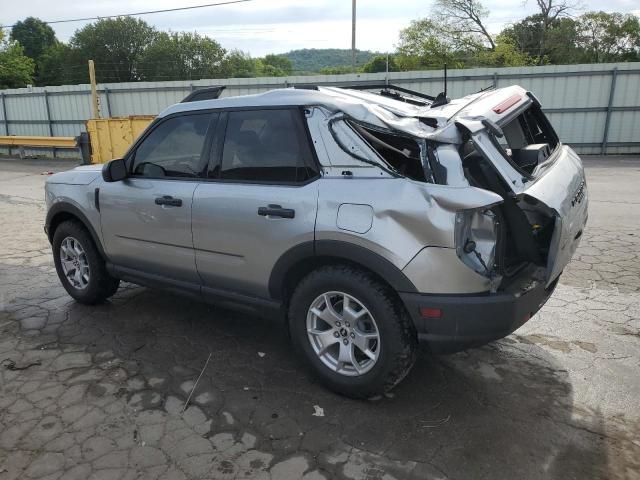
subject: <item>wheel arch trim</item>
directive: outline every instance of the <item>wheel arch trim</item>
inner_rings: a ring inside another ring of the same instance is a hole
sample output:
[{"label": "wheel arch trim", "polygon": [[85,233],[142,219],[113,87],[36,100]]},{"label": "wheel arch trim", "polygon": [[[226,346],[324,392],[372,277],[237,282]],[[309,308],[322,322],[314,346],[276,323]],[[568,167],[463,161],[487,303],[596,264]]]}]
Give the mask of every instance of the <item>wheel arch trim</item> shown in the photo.
[{"label": "wheel arch trim", "polygon": [[106,256],[100,239],[92,224],[84,213],[76,206],[68,202],[60,201],[51,206],[47,213],[45,223],[45,231],[47,234],[49,241],[52,245],[55,229],[52,229],[52,224],[57,226],[57,222],[55,220],[59,215],[64,214],[74,217],[83,224],[83,225],[88,231],[93,241],[101,256],[106,259]]},{"label": "wheel arch trim", "polygon": [[317,240],[302,243],[291,248],[281,255],[275,264],[270,275],[268,287],[270,296],[275,299],[282,299],[283,289],[287,275],[293,268],[306,260],[318,259],[323,257],[343,260],[353,264],[357,264],[379,276],[398,292],[418,292],[417,288],[401,270],[388,260],[376,253],[364,247],[352,243],[335,240]]}]

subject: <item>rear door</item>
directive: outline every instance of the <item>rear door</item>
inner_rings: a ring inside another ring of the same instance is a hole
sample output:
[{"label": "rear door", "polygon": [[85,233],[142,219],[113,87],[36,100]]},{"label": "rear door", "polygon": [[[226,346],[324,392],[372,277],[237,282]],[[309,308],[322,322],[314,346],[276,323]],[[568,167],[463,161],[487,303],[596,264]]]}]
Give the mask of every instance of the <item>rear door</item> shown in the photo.
[{"label": "rear door", "polygon": [[269,298],[268,282],[275,263],[290,248],[305,243],[311,247],[314,237],[318,190],[316,180],[319,174],[307,133],[303,110],[296,108],[228,111],[222,114],[212,150],[208,181],[199,184],[194,193],[192,220],[193,236],[197,269],[205,287],[227,290],[257,297]]},{"label": "rear door", "polygon": [[207,133],[217,115],[208,113],[190,113],[169,117],[158,122],[143,138],[129,155],[127,159],[130,176],[122,181],[103,184],[100,188],[101,225],[106,251],[111,261],[121,268],[126,268],[190,283],[200,283],[196,269],[191,230],[191,213],[193,194],[206,169],[209,149]]}]

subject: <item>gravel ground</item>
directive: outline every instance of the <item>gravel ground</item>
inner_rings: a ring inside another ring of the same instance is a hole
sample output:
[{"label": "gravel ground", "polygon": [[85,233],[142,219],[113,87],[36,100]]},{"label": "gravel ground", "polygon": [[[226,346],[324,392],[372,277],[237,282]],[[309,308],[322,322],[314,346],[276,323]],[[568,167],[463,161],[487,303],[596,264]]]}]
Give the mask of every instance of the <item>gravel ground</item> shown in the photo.
[{"label": "gravel ground", "polygon": [[[640,182],[640,158],[587,159],[586,163],[591,205],[589,224],[576,257],[565,272],[553,297],[537,316],[511,336],[482,348],[440,358],[423,352],[409,377],[389,397],[365,402],[341,398],[316,385],[293,354],[279,322],[226,311],[163,292],[125,284],[109,303],[91,308],[74,303],[59,284],[44,232],[43,171],[70,169],[72,163],[2,160],[0,169],[0,480],[19,478],[64,479],[174,479],[197,478],[234,479],[392,479],[531,479],[640,478],[640,212],[637,186]],[[211,359],[185,412],[185,401],[210,353]]]}]

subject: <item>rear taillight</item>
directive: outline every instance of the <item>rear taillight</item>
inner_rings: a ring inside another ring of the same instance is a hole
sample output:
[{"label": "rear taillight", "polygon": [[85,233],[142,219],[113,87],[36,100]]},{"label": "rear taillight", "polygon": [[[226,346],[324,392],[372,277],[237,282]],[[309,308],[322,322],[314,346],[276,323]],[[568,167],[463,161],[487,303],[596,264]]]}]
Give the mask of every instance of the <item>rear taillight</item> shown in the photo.
[{"label": "rear taillight", "polygon": [[493,108],[493,112],[498,114],[502,114],[516,104],[522,99],[521,95],[516,94],[511,96]]},{"label": "rear taillight", "polygon": [[425,307],[421,307],[419,310],[421,317],[429,319],[440,319],[442,316],[442,310],[439,308]]},{"label": "rear taillight", "polygon": [[498,234],[498,223],[494,214],[489,208],[464,210],[456,213],[455,245],[458,256],[466,265],[481,275],[492,278],[494,274],[495,251]]}]

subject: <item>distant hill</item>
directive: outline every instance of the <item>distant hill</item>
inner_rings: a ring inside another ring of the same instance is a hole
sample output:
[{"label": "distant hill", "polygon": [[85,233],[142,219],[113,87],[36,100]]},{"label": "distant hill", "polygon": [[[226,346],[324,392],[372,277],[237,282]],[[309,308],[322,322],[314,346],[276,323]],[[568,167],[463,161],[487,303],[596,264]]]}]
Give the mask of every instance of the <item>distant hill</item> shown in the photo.
[{"label": "distant hill", "polygon": [[[322,69],[328,67],[344,67],[351,66],[351,49],[300,49],[281,54],[292,62],[294,73],[311,73],[318,72]],[[368,51],[356,50],[356,64],[360,66],[368,62],[371,58],[379,53]]]}]

